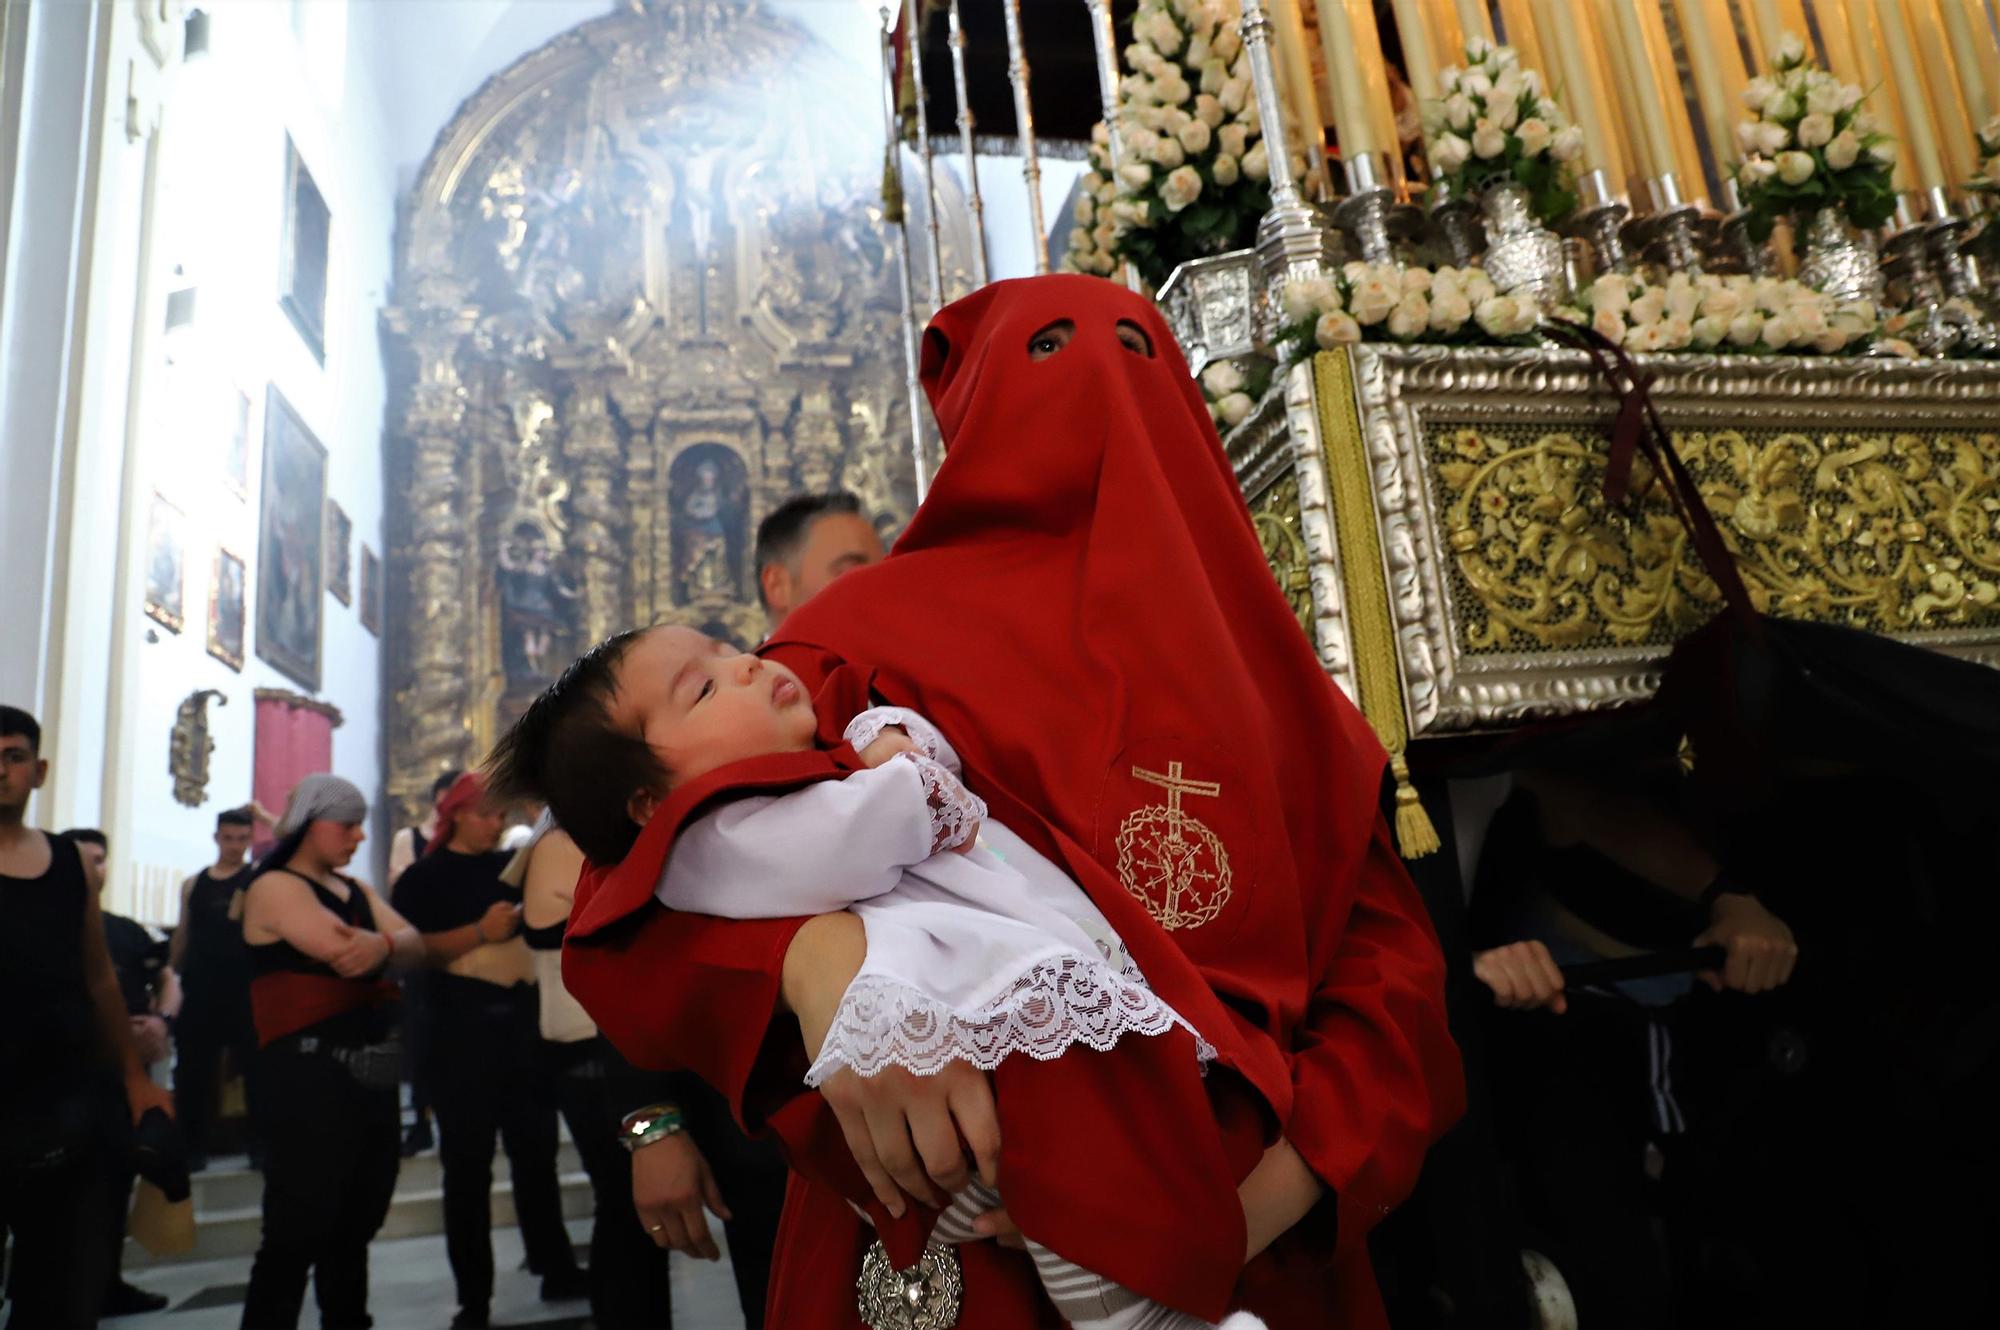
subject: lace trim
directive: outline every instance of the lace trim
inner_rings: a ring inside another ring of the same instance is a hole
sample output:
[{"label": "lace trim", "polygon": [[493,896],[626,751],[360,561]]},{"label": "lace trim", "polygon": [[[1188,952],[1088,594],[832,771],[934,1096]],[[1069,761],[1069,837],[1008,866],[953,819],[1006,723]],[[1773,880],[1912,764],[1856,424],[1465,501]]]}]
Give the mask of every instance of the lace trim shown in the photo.
[{"label": "lace trim", "polygon": [[1204,1069],[1217,1052],[1190,1024],[1143,983],[1118,972],[1103,958],[1067,954],[1039,962],[976,1012],[960,1013],[912,986],[884,976],[863,975],[850,985],[835,1015],[824,1046],[806,1076],[806,1085],[816,1088],[843,1066],[870,1077],[894,1064],[920,1076],[937,1074],[953,1061],[964,1061],[989,1071],[1010,1055],[1025,1054],[1038,1060],[1053,1060],[1077,1043],[1106,1052],[1126,1034],[1161,1035],[1178,1026],[1196,1037],[1196,1054]]},{"label": "lace trim", "polygon": [[901,753],[896,758],[908,761],[916,766],[924,788],[932,832],[931,853],[936,854],[958,847],[975,838],[988,810],[984,802],[972,794],[940,763],[931,758],[913,753]]},{"label": "lace trim", "polygon": [[883,730],[893,727],[902,728],[922,755],[942,763],[941,735],[930,723],[918,714],[903,708],[879,707],[862,712],[849,722],[842,737],[858,753],[879,738]]}]

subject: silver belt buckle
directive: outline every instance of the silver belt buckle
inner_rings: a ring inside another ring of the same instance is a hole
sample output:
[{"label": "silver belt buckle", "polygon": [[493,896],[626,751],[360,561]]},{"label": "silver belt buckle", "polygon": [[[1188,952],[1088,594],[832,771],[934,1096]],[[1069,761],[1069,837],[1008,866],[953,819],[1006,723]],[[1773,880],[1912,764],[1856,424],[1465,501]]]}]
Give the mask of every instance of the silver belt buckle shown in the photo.
[{"label": "silver belt buckle", "polygon": [[866,1251],[857,1285],[859,1318],[872,1330],[949,1330],[956,1325],[960,1309],[963,1283],[957,1256],[951,1248],[937,1243],[928,1244],[918,1263],[900,1272],[893,1267],[882,1242],[877,1240]]}]

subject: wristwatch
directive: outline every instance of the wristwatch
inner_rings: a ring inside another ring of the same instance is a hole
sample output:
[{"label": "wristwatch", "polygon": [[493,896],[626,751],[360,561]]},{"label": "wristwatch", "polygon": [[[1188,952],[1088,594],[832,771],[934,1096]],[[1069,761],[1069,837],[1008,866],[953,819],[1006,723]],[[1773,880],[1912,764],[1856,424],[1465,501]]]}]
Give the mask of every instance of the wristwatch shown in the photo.
[{"label": "wristwatch", "polygon": [[638,1109],[624,1116],[620,1124],[619,1139],[629,1153],[687,1129],[680,1108],[672,1104],[653,1104]]}]

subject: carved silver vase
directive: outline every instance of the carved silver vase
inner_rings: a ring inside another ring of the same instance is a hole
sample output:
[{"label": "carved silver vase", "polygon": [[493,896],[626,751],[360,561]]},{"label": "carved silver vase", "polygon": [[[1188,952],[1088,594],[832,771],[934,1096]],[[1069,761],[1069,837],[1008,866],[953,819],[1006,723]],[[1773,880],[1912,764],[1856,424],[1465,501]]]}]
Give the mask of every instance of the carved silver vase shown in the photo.
[{"label": "carved silver vase", "polygon": [[1806,252],[1799,271],[1801,281],[1837,299],[1881,301],[1884,289],[1880,260],[1872,237],[1849,226],[1841,209],[1827,207],[1814,212],[1805,229]]},{"label": "carved silver vase", "polygon": [[1482,262],[1487,275],[1502,292],[1531,295],[1546,314],[1572,299],[1562,241],[1534,218],[1529,192],[1519,184],[1504,181],[1488,187],[1480,197],[1488,245]]}]

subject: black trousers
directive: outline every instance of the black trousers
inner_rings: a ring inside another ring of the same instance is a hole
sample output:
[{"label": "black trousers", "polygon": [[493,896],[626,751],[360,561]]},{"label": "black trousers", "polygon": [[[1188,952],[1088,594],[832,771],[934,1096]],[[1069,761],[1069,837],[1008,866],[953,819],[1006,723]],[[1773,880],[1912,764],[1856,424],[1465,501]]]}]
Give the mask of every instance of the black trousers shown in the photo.
[{"label": "black trousers", "polygon": [[427,1049],[443,1170],[447,1249],[461,1308],[484,1308],[491,1300],[494,1279],[490,1205],[495,1139],[506,1149],[512,1177],[514,1206],[531,1270],[546,1276],[575,1270],[575,1257],[562,1219],[556,1165],[558,1142],[555,1080],[540,1064],[534,988],[524,984],[506,992],[475,981],[441,984],[432,976]]},{"label": "black trousers", "polygon": [[707,1160],[733,1218],[724,1224],[731,1262],[747,1330],[763,1330],[771,1267],[788,1175],[783,1157],[772,1142],[750,1140],[735,1122],[722,1095],[690,1075],[678,1096],[688,1128]]},{"label": "black trousers", "polygon": [[573,1044],[543,1043],[543,1054],[554,1075],[559,1106],[591,1182],[594,1202],[589,1275],[592,1320],[600,1330],[650,1330],[672,1324],[669,1252],[657,1247],[644,1231],[633,1205],[631,1157],[616,1138],[620,1116],[610,1096],[608,1074],[616,1056],[600,1038]]},{"label": "black trousers", "polygon": [[252,1140],[256,1140],[258,1087],[255,1031],[250,1019],[247,994],[239,1005],[230,994],[212,994],[193,989],[189,994],[175,1029],[175,1061],[173,1083],[176,1117],[191,1156],[202,1158],[209,1153],[211,1132],[218,1113],[222,1055],[227,1052],[232,1066],[244,1079]]},{"label": "black trousers", "polygon": [[400,1163],[397,1095],[394,1088],[365,1088],[330,1056],[292,1052],[281,1044],[260,1052],[265,1102],[265,1156],[262,1242],[254,1261],[241,1324],[244,1330],[288,1330],[298,1324],[308,1273],[312,1273],[323,1330],[356,1330],[373,1324],[367,1313],[368,1247],[388,1212]]},{"label": "black trousers", "polygon": [[114,1209],[114,1191],[124,1177],[109,1148],[84,1150],[59,1165],[40,1168],[0,1168],[0,1229],[12,1234],[8,1295],[10,1330],[85,1330],[98,1324],[101,1305],[111,1275],[110,1248],[104,1240],[105,1216]]}]

